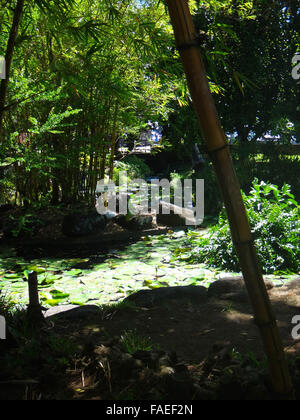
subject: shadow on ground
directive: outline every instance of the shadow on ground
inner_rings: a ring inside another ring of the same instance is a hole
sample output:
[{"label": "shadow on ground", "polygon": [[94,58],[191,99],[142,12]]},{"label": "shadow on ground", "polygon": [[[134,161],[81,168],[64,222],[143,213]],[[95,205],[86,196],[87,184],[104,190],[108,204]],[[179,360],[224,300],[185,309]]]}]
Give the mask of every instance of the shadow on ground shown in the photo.
[{"label": "shadow on ground", "polygon": [[[132,304],[99,307],[91,306],[74,309],[54,315],[55,309],[48,313],[48,324],[35,340],[34,350],[12,349],[11,357],[22,357],[23,363],[10,372],[2,368],[0,388],[1,399],[39,399],[62,399],[105,400],[109,399],[202,400],[243,400],[272,399],[267,372],[267,366],[259,332],[253,321],[252,310],[248,302],[210,298],[205,302],[196,304],[186,300],[175,301],[171,300],[152,307],[137,307]],[[287,355],[296,390],[296,397],[300,399],[300,340],[294,341],[291,334],[293,326],[291,319],[300,312],[299,296],[287,288],[274,288],[269,292],[278,321],[278,325]],[[23,365],[26,358],[30,366]]]}]

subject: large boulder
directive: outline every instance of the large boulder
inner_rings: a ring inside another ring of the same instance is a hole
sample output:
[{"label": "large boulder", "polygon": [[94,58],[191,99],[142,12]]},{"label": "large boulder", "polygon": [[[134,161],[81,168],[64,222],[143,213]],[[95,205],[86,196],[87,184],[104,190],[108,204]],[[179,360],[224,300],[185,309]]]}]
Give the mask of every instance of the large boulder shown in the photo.
[{"label": "large boulder", "polygon": [[284,288],[287,290],[294,292],[295,294],[299,294],[300,296],[300,277],[298,278],[297,278],[284,284]]},{"label": "large boulder", "polygon": [[165,202],[161,201],[159,207],[159,212],[156,217],[157,224],[169,227],[182,227],[190,225],[195,225],[195,218],[194,211],[190,209],[186,208],[182,208],[170,203]]},{"label": "large boulder", "polygon": [[149,290],[141,290],[133,294],[128,296],[125,301],[131,302],[140,307],[151,307],[163,304],[169,301],[185,300],[194,303],[201,303],[206,302],[207,298],[207,289],[202,286],[176,286],[174,287],[165,287]]},{"label": "large boulder", "polygon": [[182,227],[186,226],[186,222],[184,218],[180,215],[172,213],[168,214],[161,214],[161,213],[157,215],[157,224],[162,226],[173,227]]},{"label": "large boulder", "polygon": [[[248,294],[243,277],[228,277],[218,280],[211,284],[208,290],[208,298],[217,298],[229,300],[237,302],[248,302],[249,298]],[[265,280],[265,284],[267,289],[268,290],[272,289],[275,285],[269,280]]]},{"label": "large boulder", "polygon": [[71,237],[82,237],[98,233],[104,230],[108,220],[106,216],[98,214],[96,211],[92,211],[86,214],[78,213],[68,215],[64,217],[62,227],[62,231],[64,235]]},{"label": "large boulder", "polygon": [[117,224],[125,229],[128,229],[134,231],[139,231],[153,228],[153,217],[150,215],[140,215],[129,217],[128,217],[124,215],[118,215],[114,220]]},{"label": "large boulder", "polygon": [[47,318],[58,317],[66,319],[73,320],[88,318],[98,315],[101,312],[98,306],[94,305],[87,305],[83,306],[73,305],[63,305],[59,306],[56,306],[44,311],[44,317]]}]

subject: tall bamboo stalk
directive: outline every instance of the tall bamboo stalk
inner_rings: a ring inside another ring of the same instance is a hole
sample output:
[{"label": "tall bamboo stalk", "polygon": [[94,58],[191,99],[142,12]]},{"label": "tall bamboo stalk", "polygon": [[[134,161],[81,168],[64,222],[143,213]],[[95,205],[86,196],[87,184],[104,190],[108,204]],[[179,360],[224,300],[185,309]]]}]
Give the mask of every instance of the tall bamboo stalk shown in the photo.
[{"label": "tall bamboo stalk", "polygon": [[111,140],[110,151],[109,170],[109,179],[113,179],[114,164],[115,154],[117,135],[117,122],[119,107],[119,103],[117,99],[115,106],[115,110],[113,120],[112,135]]},{"label": "tall bamboo stalk", "polygon": [[292,391],[292,384],[285,357],[276,321],[260,268],[249,223],[238,180],[235,172],[226,138],[220,123],[213,98],[211,94],[199,47],[199,43],[188,4],[188,0],[166,0],[174,30],[177,47],[180,53],[194,105],[198,118],[206,148],[211,157],[225,204],[231,229],[232,236],[239,259],[245,282],[254,311],[255,321],[260,330],[269,364],[273,390],[282,397],[290,395]]}]

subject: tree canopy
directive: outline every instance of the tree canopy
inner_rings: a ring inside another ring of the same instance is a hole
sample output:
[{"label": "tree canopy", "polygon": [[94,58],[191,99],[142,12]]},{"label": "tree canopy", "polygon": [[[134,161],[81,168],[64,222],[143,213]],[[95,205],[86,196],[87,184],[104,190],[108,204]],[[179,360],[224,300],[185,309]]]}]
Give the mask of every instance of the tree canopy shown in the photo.
[{"label": "tree canopy", "polygon": [[[98,2],[87,0],[12,0],[3,2],[0,12],[0,55],[6,56],[8,77],[1,81],[0,98],[1,168],[11,168],[11,175],[4,188],[8,195],[16,191],[19,203],[31,203],[38,200],[70,202],[82,198],[93,199],[96,183],[105,173],[112,174],[118,138],[137,138],[150,122],[158,122],[163,128],[164,137],[175,150],[186,153],[190,145],[201,140],[178,54],[175,48],[172,29],[163,2],[158,0],[132,1],[105,0]],[[299,47],[299,8],[296,2],[225,0],[190,1],[210,82],[225,131],[231,136],[237,136],[242,141],[259,138],[265,134],[279,135],[287,141],[299,137],[299,106],[297,101],[299,85],[291,76],[293,56]]]}]

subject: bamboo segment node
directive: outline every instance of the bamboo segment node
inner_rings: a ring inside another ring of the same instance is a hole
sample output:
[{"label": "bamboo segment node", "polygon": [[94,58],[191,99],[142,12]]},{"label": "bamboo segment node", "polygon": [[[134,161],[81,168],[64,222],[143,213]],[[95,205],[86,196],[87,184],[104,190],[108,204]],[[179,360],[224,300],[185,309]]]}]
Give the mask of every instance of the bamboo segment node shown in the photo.
[{"label": "bamboo segment node", "polygon": [[230,146],[229,143],[227,143],[215,149],[209,150],[206,146],[205,151],[206,153],[210,155],[212,155],[216,154],[221,151],[222,151]]}]

